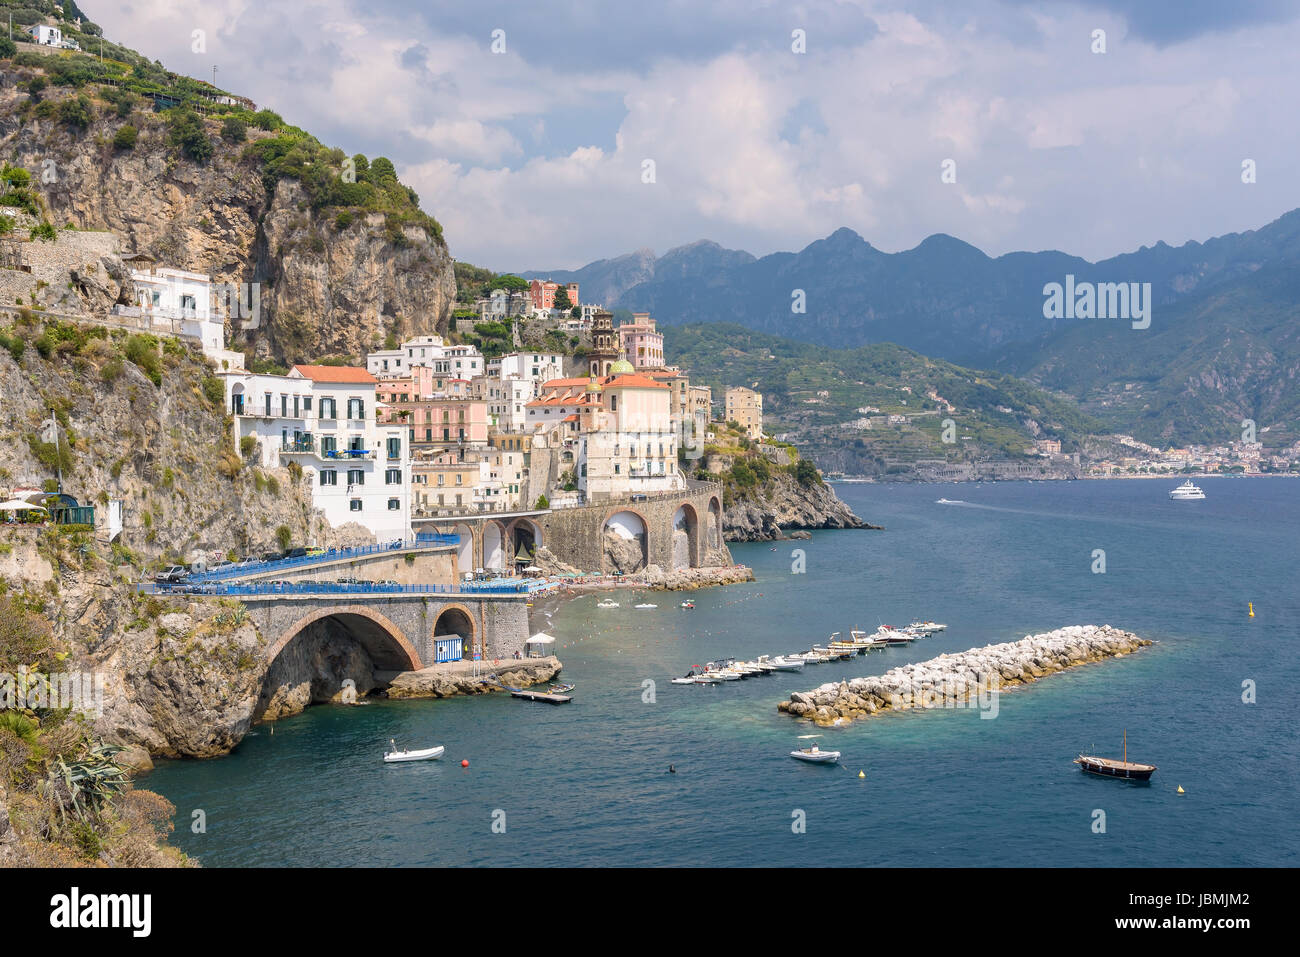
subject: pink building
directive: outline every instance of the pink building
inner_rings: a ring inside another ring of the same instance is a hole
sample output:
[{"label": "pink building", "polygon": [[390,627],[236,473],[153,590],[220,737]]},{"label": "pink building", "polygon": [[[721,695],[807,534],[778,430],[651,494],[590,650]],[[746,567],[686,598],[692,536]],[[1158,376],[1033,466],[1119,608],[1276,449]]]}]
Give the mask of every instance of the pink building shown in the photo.
[{"label": "pink building", "polygon": [[633,313],[633,322],[625,322],[618,327],[620,350],[623,357],[637,369],[661,368],[664,364],[663,351],[664,335],[656,330],[655,320],[650,317],[649,313]]},{"label": "pink building", "polygon": [[384,412],[384,421],[403,423],[409,427],[411,447],[415,450],[474,444],[486,444],[488,433],[488,404],[485,400],[468,397],[469,383],[463,380],[452,380],[456,385],[464,388],[464,394],[437,396],[390,404]]},{"label": "pink building", "polygon": [[[529,282],[529,295],[535,308],[539,310],[549,310],[555,308],[555,296],[562,285],[548,280],[544,281],[534,279]],[[569,283],[564,286],[569,299],[571,307],[579,305],[579,283]]]}]

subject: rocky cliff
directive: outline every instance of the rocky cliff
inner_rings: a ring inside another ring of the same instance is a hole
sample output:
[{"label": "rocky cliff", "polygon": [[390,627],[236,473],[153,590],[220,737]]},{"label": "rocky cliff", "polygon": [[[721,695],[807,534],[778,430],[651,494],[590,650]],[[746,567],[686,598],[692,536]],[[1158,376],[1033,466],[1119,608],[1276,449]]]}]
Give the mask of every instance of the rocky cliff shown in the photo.
[{"label": "rocky cliff", "polygon": [[[90,83],[80,91],[49,86],[38,103],[27,89],[41,67],[0,64],[0,157],[33,173],[32,188],[53,226],[113,231],[126,251],[147,253],[160,264],[212,275],[216,283],[257,284],[259,311],[253,319],[234,322],[228,332],[235,343],[285,363],[332,355],[359,357],[388,338],[445,331],[456,294],[452,261],[440,233],[417,215],[400,216],[365,206],[345,207],[322,193],[319,180],[310,194],[303,182],[314,163],[336,165],[325,177],[343,178],[343,154],[326,150],[300,132],[246,128],[242,139],[223,137],[217,119],[197,119],[212,155],[198,162],[178,143],[175,118],[151,112],[143,99],[123,114],[105,98],[119,94]],[[310,155],[296,167],[270,160],[287,141]],[[70,121],[60,105],[83,98],[90,114],[85,127]],[[129,147],[114,139],[125,126],[136,131]],[[393,179],[385,185],[400,195],[403,188]]]},{"label": "rocky cliff", "polygon": [[724,514],[724,535],[728,541],[764,541],[785,538],[791,530],[859,528],[876,530],[881,527],[864,522],[838,497],[830,486],[819,481],[805,486],[787,474],[776,473],[768,487],[755,490],[743,497],[737,496],[727,504]]}]

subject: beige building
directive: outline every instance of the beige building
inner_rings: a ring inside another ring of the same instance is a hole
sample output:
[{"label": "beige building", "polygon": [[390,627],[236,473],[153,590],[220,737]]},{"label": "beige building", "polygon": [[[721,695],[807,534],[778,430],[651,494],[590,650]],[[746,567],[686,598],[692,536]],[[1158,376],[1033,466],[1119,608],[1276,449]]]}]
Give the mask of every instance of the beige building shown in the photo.
[{"label": "beige building", "polygon": [[760,439],[762,435],[762,395],[746,387],[728,387],[725,393],[725,421],[738,423],[745,431],[750,440]]}]

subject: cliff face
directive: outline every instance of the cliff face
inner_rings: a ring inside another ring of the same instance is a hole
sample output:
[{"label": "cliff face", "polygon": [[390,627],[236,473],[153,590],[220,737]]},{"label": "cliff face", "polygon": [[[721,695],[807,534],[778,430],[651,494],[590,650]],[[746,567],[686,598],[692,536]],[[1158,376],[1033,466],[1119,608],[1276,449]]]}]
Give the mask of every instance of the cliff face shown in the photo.
[{"label": "cliff face", "polygon": [[724,535],[728,541],[764,541],[785,538],[790,529],[838,529],[851,528],[874,529],[880,528],[862,520],[825,484],[802,485],[789,475],[778,472],[773,478],[771,487],[746,498],[736,498],[724,511]]},{"label": "cliff face", "polygon": [[[234,341],[286,363],[328,355],[362,356],[392,334],[400,337],[445,331],[456,296],[452,260],[444,244],[416,226],[388,229],[383,214],[359,215],[341,226],[336,208],[313,209],[299,181],[283,177],[269,191],[263,182],[261,165],[244,144],[223,141],[216,121],[205,121],[215,154],[200,165],[170,143],[164,117],[141,108],[122,119],[87,86],[95,117],[84,130],[28,110],[29,95],[15,88],[15,81],[35,74],[33,68],[0,69],[0,156],[29,170],[54,226],[113,231],[125,250],[151,254],[160,264],[210,274],[216,283],[259,283],[260,319],[255,329],[236,321],[228,331]],[[114,134],[127,123],[139,130],[133,148],[114,148]],[[273,134],[248,129],[249,144]],[[46,100],[69,95],[51,86]]]}]

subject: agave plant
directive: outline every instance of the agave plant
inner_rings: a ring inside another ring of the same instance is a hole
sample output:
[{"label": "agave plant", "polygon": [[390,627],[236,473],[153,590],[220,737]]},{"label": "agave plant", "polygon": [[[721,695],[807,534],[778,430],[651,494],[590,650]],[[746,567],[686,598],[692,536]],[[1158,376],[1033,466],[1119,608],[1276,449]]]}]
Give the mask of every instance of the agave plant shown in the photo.
[{"label": "agave plant", "polygon": [[61,757],[51,764],[47,784],[48,792],[55,796],[62,820],[66,823],[69,812],[79,820],[88,821],[95,819],[112,798],[126,789],[128,782],[126,770],[114,761],[115,756],[125,749],[102,743],[91,749],[86,758],[68,764]]}]

